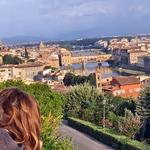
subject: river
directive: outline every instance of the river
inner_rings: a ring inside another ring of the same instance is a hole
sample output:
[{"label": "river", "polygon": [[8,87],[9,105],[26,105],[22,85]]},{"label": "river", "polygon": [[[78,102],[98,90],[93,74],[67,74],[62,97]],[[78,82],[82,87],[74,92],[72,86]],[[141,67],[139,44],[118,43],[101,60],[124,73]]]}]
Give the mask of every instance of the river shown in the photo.
[{"label": "river", "polygon": [[[86,63],[83,67],[83,64],[73,64],[72,67],[72,71],[77,75],[82,75],[87,76],[91,73],[95,73],[97,66],[98,68],[98,63]],[[108,63],[104,62],[102,64],[101,70],[102,74],[102,78],[106,78],[114,76],[126,75],[128,74],[121,73],[114,70],[116,69],[114,69],[111,67],[110,67]]]}]

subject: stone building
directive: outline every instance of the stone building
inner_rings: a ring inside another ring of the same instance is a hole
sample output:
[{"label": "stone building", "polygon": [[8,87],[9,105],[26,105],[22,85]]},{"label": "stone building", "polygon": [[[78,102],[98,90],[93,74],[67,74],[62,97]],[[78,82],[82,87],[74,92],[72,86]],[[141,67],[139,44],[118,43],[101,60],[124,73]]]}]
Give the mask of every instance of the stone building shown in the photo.
[{"label": "stone building", "polygon": [[4,65],[0,66],[0,81],[3,82],[1,81],[12,80],[17,80],[30,81],[34,81],[35,78],[38,73],[43,70],[43,65],[41,64],[22,64],[20,65]]},{"label": "stone building", "polygon": [[129,64],[137,64],[138,62],[138,57],[143,56],[145,56],[149,54],[147,51],[136,51],[132,50],[134,51],[129,51],[128,56]]},{"label": "stone building", "polygon": [[27,80],[31,81],[29,80],[33,81],[36,76],[36,74],[37,76],[39,72],[43,70],[43,65],[41,64],[20,64],[22,65],[18,65],[14,67],[13,68],[13,79]]},{"label": "stone building", "polygon": [[150,69],[150,56],[141,56],[139,57],[138,58],[138,62],[137,66],[148,69]]},{"label": "stone building", "polygon": [[121,63],[127,65],[134,65],[138,63],[138,57],[143,56],[145,56],[149,54],[147,51],[136,50],[122,49],[118,52],[120,53],[116,53],[117,55],[115,56],[118,56],[118,61],[119,59]]},{"label": "stone building", "polygon": [[59,62],[60,66],[69,66],[73,63],[72,62],[71,52],[66,49],[62,48],[61,48],[59,52]]},{"label": "stone building", "polygon": [[2,65],[4,66],[0,66],[0,82],[9,80],[13,79],[13,65]]}]

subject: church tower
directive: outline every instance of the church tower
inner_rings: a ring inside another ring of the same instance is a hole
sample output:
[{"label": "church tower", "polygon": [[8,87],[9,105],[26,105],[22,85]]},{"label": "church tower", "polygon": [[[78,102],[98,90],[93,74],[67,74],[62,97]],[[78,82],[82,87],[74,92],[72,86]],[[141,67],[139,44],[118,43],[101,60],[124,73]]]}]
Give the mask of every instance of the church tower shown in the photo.
[{"label": "church tower", "polygon": [[40,47],[39,45],[40,50],[42,50],[46,47],[45,46],[43,42],[40,42]]},{"label": "church tower", "polygon": [[102,90],[102,85],[101,78],[102,80],[101,73],[101,66],[99,65],[96,69],[95,75],[96,81],[96,88],[100,90],[101,92]]}]

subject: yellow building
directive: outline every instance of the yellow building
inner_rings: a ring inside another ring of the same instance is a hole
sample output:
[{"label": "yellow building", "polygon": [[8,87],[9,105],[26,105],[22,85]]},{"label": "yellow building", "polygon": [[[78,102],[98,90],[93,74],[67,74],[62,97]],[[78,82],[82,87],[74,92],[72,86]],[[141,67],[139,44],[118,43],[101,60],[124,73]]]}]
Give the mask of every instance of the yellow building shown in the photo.
[{"label": "yellow building", "polygon": [[138,57],[145,56],[149,54],[147,51],[143,51],[131,50],[133,51],[129,51],[128,54],[129,60],[129,64],[137,64],[138,62]]},{"label": "yellow building", "polygon": [[71,58],[72,60],[71,56],[71,52],[66,49],[62,48],[61,47],[59,56],[60,66],[68,66],[72,64]]},{"label": "yellow building", "polygon": [[48,64],[48,65],[55,68],[59,68],[60,67],[59,64],[59,58],[57,54],[53,54],[49,57]]}]

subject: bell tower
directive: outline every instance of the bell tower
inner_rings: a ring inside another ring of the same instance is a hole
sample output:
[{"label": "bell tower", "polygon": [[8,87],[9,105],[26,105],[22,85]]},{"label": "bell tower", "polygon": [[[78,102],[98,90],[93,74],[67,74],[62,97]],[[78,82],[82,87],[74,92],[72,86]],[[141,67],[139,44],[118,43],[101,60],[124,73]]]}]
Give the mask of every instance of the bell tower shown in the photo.
[{"label": "bell tower", "polygon": [[40,44],[39,49],[42,50],[46,47],[45,46],[43,42],[41,40]]},{"label": "bell tower", "polygon": [[101,73],[101,65],[99,65],[96,69],[95,75],[96,81],[96,88],[100,90],[101,92],[102,90],[102,85],[101,78],[102,80]]}]

